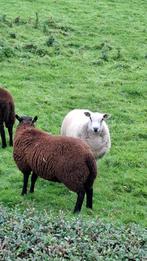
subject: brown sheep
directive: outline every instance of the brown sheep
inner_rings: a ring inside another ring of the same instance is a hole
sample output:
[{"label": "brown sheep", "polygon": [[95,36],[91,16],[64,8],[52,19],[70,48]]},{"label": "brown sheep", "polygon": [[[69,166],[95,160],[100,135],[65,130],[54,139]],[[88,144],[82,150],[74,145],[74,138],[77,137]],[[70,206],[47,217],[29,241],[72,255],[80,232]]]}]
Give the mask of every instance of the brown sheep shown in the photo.
[{"label": "brown sheep", "polygon": [[2,143],[2,148],[4,148],[7,146],[6,141],[4,126],[5,123],[5,127],[8,128],[9,138],[9,145],[12,146],[13,146],[13,127],[15,120],[15,108],[13,99],[11,95],[7,90],[0,87],[0,132]]},{"label": "brown sheep", "polygon": [[37,115],[34,119],[26,116],[20,117],[16,114],[16,118],[19,122],[16,131],[14,139],[14,149],[13,153],[14,159],[18,167],[24,175],[24,180],[23,184],[22,195],[27,194],[27,185],[29,176],[32,170],[30,192],[34,192],[34,187],[38,176],[44,179],[56,182],[61,182],[72,191],[77,192],[77,201],[73,212],[80,212],[84,200],[85,192],[87,197],[86,206],[87,207],[92,209],[93,187],[93,182],[96,177],[97,173],[96,162],[92,153],[88,145],[79,139],[75,138],[68,137],[54,136],[35,128],[34,124],[37,120]]}]

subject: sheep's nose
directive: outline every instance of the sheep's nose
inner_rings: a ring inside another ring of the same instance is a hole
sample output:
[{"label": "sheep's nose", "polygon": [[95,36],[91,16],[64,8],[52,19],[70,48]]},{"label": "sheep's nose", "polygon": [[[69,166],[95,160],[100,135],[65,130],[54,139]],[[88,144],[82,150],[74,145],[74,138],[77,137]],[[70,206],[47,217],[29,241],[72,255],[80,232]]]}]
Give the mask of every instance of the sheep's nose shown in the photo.
[{"label": "sheep's nose", "polygon": [[98,128],[94,128],[94,132],[97,132],[98,130]]}]

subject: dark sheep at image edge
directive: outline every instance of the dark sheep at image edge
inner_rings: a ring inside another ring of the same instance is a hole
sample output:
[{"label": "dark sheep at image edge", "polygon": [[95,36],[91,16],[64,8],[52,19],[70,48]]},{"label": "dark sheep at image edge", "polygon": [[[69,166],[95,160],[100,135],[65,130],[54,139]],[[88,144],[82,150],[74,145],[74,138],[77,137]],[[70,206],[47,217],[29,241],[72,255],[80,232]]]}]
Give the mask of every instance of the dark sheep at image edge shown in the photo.
[{"label": "dark sheep at image edge", "polygon": [[4,126],[8,129],[9,137],[9,145],[12,146],[13,146],[13,126],[15,122],[15,108],[13,98],[11,94],[5,89],[1,87],[0,88],[0,132],[2,143],[2,148],[4,148],[7,146],[6,141],[5,131]]}]

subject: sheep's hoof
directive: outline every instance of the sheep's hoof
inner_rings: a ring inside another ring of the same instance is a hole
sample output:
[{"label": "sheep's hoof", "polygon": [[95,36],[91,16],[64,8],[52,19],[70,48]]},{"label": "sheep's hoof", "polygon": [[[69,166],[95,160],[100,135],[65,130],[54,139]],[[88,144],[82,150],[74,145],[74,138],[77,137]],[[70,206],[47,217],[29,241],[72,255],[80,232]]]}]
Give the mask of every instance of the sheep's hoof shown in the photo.
[{"label": "sheep's hoof", "polygon": [[75,210],[74,209],[73,214],[79,214],[80,212],[80,210]]},{"label": "sheep's hoof", "polygon": [[87,209],[87,213],[89,216],[93,216],[94,213],[92,209],[90,208]]},{"label": "sheep's hoof", "polygon": [[21,195],[23,196],[27,194],[27,192],[22,192]]},{"label": "sheep's hoof", "polygon": [[1,148],[6,148],[8,146],[5,144],[1,146],[3,147]]}]

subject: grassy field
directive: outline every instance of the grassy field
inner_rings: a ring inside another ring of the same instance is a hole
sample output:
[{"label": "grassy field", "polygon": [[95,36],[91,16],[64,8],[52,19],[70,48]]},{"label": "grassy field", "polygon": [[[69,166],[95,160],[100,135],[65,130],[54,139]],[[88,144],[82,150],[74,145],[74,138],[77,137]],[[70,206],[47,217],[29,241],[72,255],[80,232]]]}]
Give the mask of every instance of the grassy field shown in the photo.
[{"label": "grassy field", "polygon": [[[87,219],[99,218],[111,222],[126,224],[134,222],[143,226],[146,226],[147,172],[147,160],[146,156],[147,142],[147,109],[146,105],[147,97],[147,51],[146,47],[147,37],[147,1],[138,0],[123,1],[119,0],[87,1],[77,0],[73,1],[63,0],[58,1],[54,0],[26,0],[22,1],[14,0],[5,1],[0,0],[0,83],[11,92],[15,100],[17,114],[34,116],[38,115],[38,127],[54,134],[59,134],[62,120],[66,113],[73,108],[88,108],[94,111],[108,112],[112,115],[108,123],[111,132],[112,146],[111,152],[98,162],[98,169],[99,175],[94,185],[94,211],[89,211],[83,206],[81,216]],[[22,175],[16,167],[12,157],[12,148],[8,147],[4,150],[0,148],[0,200],[4,206],[11,208],[18,206],[22,210],[30,207],[40,211],[51,211],[54,216],[61,210],[70,218],[76,198],[75,194],[69,191],[62,185],[47,182],[41,179],[37,181],[35,195],[20,196],[22,185]]]}]

